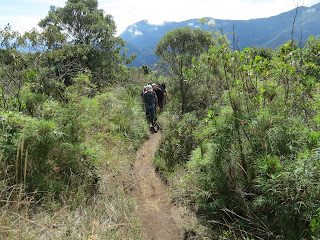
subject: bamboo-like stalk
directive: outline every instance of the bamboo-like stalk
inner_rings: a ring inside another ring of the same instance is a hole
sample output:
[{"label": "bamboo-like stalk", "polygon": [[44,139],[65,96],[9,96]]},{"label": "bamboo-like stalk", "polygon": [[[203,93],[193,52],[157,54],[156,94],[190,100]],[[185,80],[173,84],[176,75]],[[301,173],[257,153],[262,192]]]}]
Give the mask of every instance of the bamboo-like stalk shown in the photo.
[{"label": "bamboo-like stalk", "polygon": [[15,173],[16,179],[16,184],[18,184],[18,170],[19,162],[20,148],[20,140],[18,143],[16,158],[15,165],[15,169],[16,175]]},{"label": "bamboo-like stalk", "polygon": [[22,162],[24,150],[24,130],[19,140],[17,148],[17,151],[15,164],[16,182],[17,185],[19,182],[19,166],[21,162],[20,180],[21,179],[22,181],[22,175],[24,171],[23,169]]},{"label": "bamboo-like stalk", "polygon": [[25,154],[24,169],[24,185],[26,185],[26,181],[27,169],[28,155],[28,148],[27,146]]},{"label": "bamboo-like stalk", "polygon": [[20,141],[21,141],[21,146],[20,155],[21,153],[20,161],[21,167],[20,176],[20,180],[22,183],[23,175],[23,171],[24,173],[23,167],[24,167],[22,163],[23,159],[24,149],[24,130],[23,130]]}]

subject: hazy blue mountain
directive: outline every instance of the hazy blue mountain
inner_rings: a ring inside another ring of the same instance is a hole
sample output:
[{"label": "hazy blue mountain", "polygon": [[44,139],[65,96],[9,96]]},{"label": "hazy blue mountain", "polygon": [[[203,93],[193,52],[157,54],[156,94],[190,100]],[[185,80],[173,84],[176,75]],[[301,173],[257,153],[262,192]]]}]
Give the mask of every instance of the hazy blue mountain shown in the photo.
[{"label": "hazy blue mountain", "polygon": [[[240,49],[256,46],[261,48],[261,46],[275,48],[291,39],[292,28],[295,16],[296,18],[294,26],[294,39],[299,43],[304,43],[310,35],[316,36],[320,35],[320,3],[309,7],[299,7],[296,15],[296,9],[274,16],[268,18],[264,18],[247,20],[225,20],[209,18],[216,24],[212,27],[214,31],[221,31],[225,34],[230,33],[228,36],[232,43],[232,33],[234,27]],[[159,40],[169,31],[178,28],[189,26],[193,29],[198,28],[206,30],[210,30],[209,24],[201,25],[198,19],[192,19],[180,22],[166,22],[161,25],[155,25],[149,24],[145,19],[130,26],[119,36],[127,42],[127,47],[130,53],[137,52],[137,57],[130,66],[135,66],[139,67],[145,64],[151,66],[158,61],[153,51]]]}]

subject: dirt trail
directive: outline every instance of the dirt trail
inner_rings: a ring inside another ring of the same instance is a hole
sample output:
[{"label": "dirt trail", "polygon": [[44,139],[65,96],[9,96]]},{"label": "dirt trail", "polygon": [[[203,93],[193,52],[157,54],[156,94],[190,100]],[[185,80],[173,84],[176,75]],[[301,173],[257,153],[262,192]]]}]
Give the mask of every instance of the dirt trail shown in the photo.
[{"label": "dirt trail", "polygon": [[143,222],[142,231],[142,235],[145,240],[180,240],[184,239],[184,232],[181,226],[182,220],[176,207],[171,203],[170,198],[165,185],[161,180],[155,171],[153,160],[155,154],[155,150],[161,138],[161,133],[159,132],[151,135],[148,141],[147,140],[137,153],[134,168],[134,172],[136,183],[135,187],[133,190],[133,196],[137,199],[138,209],[138,213]]}]

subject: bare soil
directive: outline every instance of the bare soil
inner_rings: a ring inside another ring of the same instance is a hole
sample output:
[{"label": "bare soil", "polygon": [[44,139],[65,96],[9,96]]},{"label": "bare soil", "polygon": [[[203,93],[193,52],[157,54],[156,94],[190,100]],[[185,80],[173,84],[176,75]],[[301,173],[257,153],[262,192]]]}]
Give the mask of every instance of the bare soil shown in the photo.
[{"label": "bare soil", "polygon": [[167,188],[161,179],[155,171],[155,168],[153,164],[153,159],[155,155],[155,151],[161,138],[161,133],[159,132],[150,135],[149,139],[144,144],[137,153],[134,168],[134,174],[136,183],[133,191],[133,195],[136,199],[138,207],[138,214],[143,223],[142,230],[142,237],[147,240],[177,240],[184,239],[184,231],[182,227],[182,220],[177,207],[172,204]]}]

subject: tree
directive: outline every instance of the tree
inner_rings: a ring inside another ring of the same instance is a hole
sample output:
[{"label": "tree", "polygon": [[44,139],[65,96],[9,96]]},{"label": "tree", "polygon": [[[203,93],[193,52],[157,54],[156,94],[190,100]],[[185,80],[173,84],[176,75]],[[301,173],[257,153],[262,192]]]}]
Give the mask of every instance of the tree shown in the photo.
[{"label": "tree", "polygon": [[162,63],[164,63],[169,73],[176,77],[178,81],[177,86],[179,87],[179,91],[181,95],[182,109],[181,109],[183,114],[186,110],[186,86],[183,77],[183,70],[191,69],[192,65],[192,61],[193,57],[198,57],[205,51],[210,48],[208,47],[214,44],[214,38],[212,37],[210,32],[199,29],[193,29],[193,30],[189,27],[184,28],[179,28],[171,31],[166,34],[158,43],[155,50],[156,55],[161,58]]},{"label": "tree", "polygon": [[152,71],[152,69],[148,66],[144,64],[140,67],[141,72],[145,75],[147,75],[151,73]]},{"label": "tree", "polygon": [[[120,56],[121,49],[125,43],[122,39],[114,36],[116,32],[116,26],[112,16],[108,14],[105,15],[103,10],[99,9],[97,0],[68,0],[65,7],[61,8],[51,7],[48,16],[44,19],[40,21],[39,26],[44,29],[44,34],[47,38],[47,46],[51,49],[55,49],[60,48],[68,44],[72,44],[76,53],[85,48],[88,49],[80,58],[84,68],[88,68],[92,73],[95,80],[98,85],[105,85],[106,78],[110,81],[115,80],[116,75],[120,68],[119,65],[126,60],[125,55]],[[64,59],[69,63],[68,59]]]},{"label": "tree", "polygon": [[17,32],[12,30],[10,25],[8,25],[2,30],[0,30],[0,109],[2,108],[6,110],[12,110],[16,108],[20,111],[22,106],[21,99],[21,91],[25,81],[23,73],[26,63],[24,58],[22,58],[22,53],[17,50],[17,49],[22,41],[21,35]]}]

